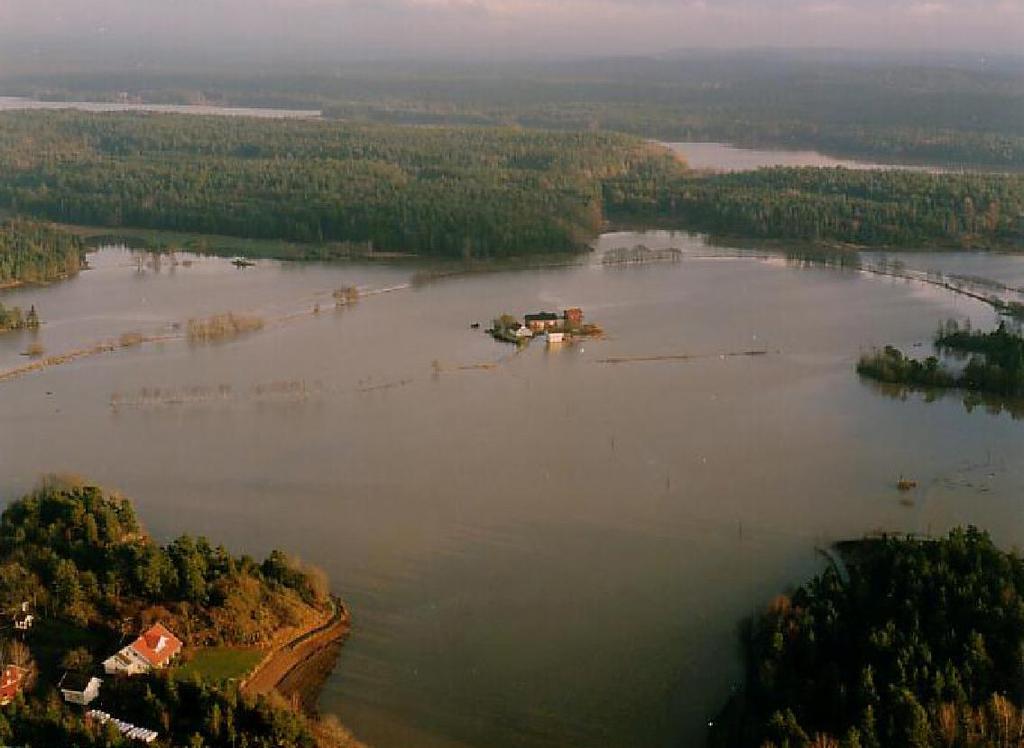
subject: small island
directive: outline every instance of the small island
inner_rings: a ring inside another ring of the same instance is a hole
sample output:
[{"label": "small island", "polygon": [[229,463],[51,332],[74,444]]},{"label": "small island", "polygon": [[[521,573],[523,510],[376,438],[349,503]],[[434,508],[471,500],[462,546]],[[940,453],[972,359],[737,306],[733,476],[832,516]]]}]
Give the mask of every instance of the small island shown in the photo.
[{"label": "small island", "polygon": [[0,288],[17,286],[28,283],[45,283],[70,277],[78,273],[84,263],[85,243],[77,236],[52,224],[22,219],[0,222]]},{"label": "small island", "polygon": [[996,330],[987,333],[970,329],[969,325],[962,327],[953,319],[940,327],[934,339],[937,354],[947,353],[967,362],[957,369],[943,362],[935,355],[919,360],[907,356],[893,346],[888,346],[861,357],[857,365],[858,374],[877,381],[915,388],[955,388],[1010,397],[1024,396],[1024,338],[1019,331],[1011,331],[1005,321],[1001,321]]},{"label": "small island", "polygon": [[574,337],[593,337],[603,335],[602,327],[592,323],[585,323],[583,311],[578,306],[564,310],[561,314],[545,311],[525,315],[522,323],[515,315],[503,314],[494,320],[492,327],[485,331],[497,340],[524,347],[535,338],[543,337],[550,346],[571,342]]},{"label": "small island", "polygon": [[643,244],[638,244],[631,247],[619,247],[606,251],[602,256],[601,260],[602,264],[608,266],[613,265],[646,264],[654,262],[679,262],[682,258],[682,251],[677,248],[652,249]]},{"label": "small island", "polygon": [[348,630],[348,612],[330,592],[325,574],[278,550],[263,561],[235,555],[201,537],[184,536],[160,546],[143,530],[128,499],[78,479],[49,479],[25,497],[10,504],[0,517],[0,609],[9,620],[2,645],[4,670],[0,691],[0,741],[37,746],[71,745],[87,748],[134,745],[275,748],[337,748],[360,745],[335,720],[318,718],[312,711],[318,689]]},{"label": "small island", "polygon": [[10,331],[27,329],[32,330],[38,329],[40,325],[40,319],[34,305],[26,312],[19,306],[7,307],[0,302],[0,333]]}]

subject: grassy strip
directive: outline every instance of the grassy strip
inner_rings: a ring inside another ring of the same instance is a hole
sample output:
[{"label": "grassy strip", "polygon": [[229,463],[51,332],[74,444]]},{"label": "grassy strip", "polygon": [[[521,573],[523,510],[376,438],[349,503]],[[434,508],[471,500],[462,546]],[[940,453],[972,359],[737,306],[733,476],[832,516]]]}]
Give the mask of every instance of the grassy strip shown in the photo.
[{"label": "grassy strip", "polygon": [[262,651],[257,649],[222,646],[203,648],[196,651],[191,658],[178,669],[181,674],[194,674],[208,682],[220,682],[244,678],[254,669],[264,655]]}]

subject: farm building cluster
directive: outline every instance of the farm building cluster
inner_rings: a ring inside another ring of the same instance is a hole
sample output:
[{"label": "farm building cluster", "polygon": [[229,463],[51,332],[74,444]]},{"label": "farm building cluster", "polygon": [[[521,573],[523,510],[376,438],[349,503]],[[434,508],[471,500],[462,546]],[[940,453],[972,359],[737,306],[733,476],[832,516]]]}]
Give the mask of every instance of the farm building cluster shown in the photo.
[{"label": "farm building cluster", "polygon": [[514,315],[504,314],[495,319],[492,327],[487,331],[498,340],[523,345],[535,338],[542,337],[549,345],[570,342],[574,336],[592,336],[602,332],[598,326],[584,323],[583,310],[575,306],[564,310],[561,314],[547,311],[542,311],[524,315],[522,323]]},{"label": "farm building cluster", "polygon": [[[104,675],[116,677],[131,677],[167,667],[179,654],[183,647],[183,642],[161,623],[157,622],[145,629],[131,642],[102,662]],[[24,602],[10,618],[10,626],[17,638],[4,647],[4,657],[9,662],[0,662],[0,707],[9,705],[17,699],[21,693],[32,688],[36,678],[36,668],[29,645],[24,642],[37,620],[30,602]],[[56,685],[65,703],[77,707],[88,707],[100,697],[102,679],[86,668],[65,670]],[[125,738],[146,743],[153,743],[160,736],[157,731],[127,723],[102,710],[90,709],[85,716],[104,724],[111,722]]]}]

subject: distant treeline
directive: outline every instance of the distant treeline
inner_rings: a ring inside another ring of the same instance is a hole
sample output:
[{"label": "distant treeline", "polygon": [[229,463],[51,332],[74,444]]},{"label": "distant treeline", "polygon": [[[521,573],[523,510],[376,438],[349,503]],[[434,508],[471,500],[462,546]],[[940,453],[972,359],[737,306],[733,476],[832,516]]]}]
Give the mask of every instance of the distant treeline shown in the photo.
[{"label": "distant treeline", "polygon": [[667,173],[683,168],[669,153],[631,137],[619,134],[528,132],[506,128],[413,128],[304,121],[276,121],[160,115],[100,115],[69,112],[19,112],[0,115],[0,207],[57,221],[114,227],[125,226],[313,242],[370,242],[375,249],[434,255],[481,257],[574,250],[584,247],[603,225],[602,181],[637,171]]},{"label": "distant treeline", "polygon": [[841,242],[873,247],[915,248],[940,247],[988,248],[993,247],[1024,247],[1024,175],[996,175],[972,173],[938,174],[891,170],[864,171],[835,168],[778,168],[730,174],[667,176],[640,172],[608,181],[605,185],[605,201],[611,215],[628,218],[649,217],[670,218],[690,229],[718,234],[774,239]]},{"label": "distant treeline", "polygon": [[998,550],[986,533],[970,528],[958,529],[941,539],[888,538],[844,545],[844,570],[834,564],[790,595],[779,597],[754,621],[747,638],[748,660],[745,687],[715,723],[710,744],[716,748],[862,748],[903,747],[1000,748],[1021,745],[1024,723],[1021,707],[1021,652],[1024,647],[1024,562],[1019,555]]},{"label": "distant treeline", "polygon": [[1012,397],[1024,397],[1024,336],[1007,328],[1005,322],[1001,322],[996,330],[988,333],[960,327],[955,321],[949,321],[940,329],[935,339],[936,349],[967,358],[966,364],[959,370],[952,369],[933,355],[921,361],[906,356],[891,345],[862,357],[857,366],[858,373],[881,382],[924,388],[958,387],[963,389]]},{"label": "distant treeline", "polygon": [[80,268],[85,247],[80,239],[67,232],[48,225],[22,220],[0,222],[0,285],[15,282],[45,282],[62,278],[75,274]]},{"label": "distant treeline", "polygon": [[664,140],[713,140],[748,145],[816,148],[836,153],[886,160],[987,165],[998,168],[1024,168],[1024,81],[1017,67],[940,62],[917,64],[874,58],[847,60],[810,54],[750,53],[697,53],[675,57],[599,59],[537,64],[372,64],[331,66],[331,73],[172,73],[90,71],[80,65],[63,73],[7,75],[0,79],[0,92],[56,99],[118,100],[123,94],[150,103],[205,103],[323,110],[328,118],[406,124],[509,126],[582,131],[604,129]]}]

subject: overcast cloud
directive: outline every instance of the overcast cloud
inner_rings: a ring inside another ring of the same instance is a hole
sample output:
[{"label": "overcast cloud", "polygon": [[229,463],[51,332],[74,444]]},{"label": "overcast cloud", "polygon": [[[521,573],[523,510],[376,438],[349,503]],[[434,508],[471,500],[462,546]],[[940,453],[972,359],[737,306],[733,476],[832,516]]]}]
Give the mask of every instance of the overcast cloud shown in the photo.
[{"label": "overcast cloud", "polygon": [[653,53],[692,46],[818,46],[935,49],[1017,52],[1024,47],[1024,0],[0,0],[0,38],[30,39],[73,35],[83,38],[181,40],[200,45],[220,41],[298,50],[332,50],[349,57],[356,55],[391,56],[490,54],[558,56],[588,54]]}]

